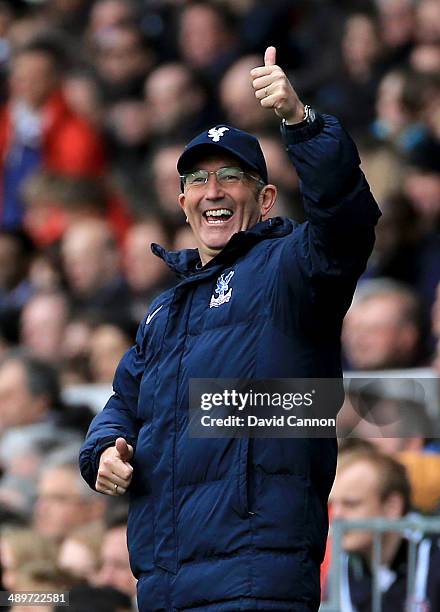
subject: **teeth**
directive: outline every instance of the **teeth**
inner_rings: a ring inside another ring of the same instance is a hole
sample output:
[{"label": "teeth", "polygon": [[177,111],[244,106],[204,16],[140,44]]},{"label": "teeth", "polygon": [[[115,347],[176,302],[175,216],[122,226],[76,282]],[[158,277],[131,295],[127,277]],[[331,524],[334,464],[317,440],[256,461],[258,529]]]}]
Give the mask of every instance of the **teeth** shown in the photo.
[{"label": "teeth", "polygon": [[215,217],[226,216],[230,217],[233,214],[231,210],[227,209],[217,209],[213,210],[209,210],[205,213],[207,217]]}]

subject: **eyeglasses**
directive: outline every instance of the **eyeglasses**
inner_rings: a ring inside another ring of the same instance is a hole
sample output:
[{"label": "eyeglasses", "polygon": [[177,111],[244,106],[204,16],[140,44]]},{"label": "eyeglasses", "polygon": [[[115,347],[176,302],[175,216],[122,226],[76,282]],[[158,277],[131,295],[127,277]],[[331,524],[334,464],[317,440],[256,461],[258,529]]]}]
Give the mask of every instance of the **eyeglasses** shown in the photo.
[{"label": "eyeglasses", "polygon": [[215,171],[209,171],[201,169],[181,175],[179,175],[184,185],[188,187],[205,186],[208,181],[211,174],[215,175],[218,183],[223,186],[230,186],[241,182],[244,178],[246,176],[264,185],[264,182],[258,177],[254,176],[238,167],[222,167]]}]

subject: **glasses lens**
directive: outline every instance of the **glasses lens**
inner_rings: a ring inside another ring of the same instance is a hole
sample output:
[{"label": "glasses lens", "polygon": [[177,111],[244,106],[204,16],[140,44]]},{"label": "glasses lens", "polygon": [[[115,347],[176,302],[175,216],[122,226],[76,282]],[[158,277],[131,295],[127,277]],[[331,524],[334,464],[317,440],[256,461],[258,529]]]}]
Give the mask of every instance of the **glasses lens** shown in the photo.
[{"label": "glasses lens", "polygon": [[225,167],[220,169],[216,172],[219,183],[232,183],[240,181],[242,179],[244,172],[240,168],[236,167]]},{"label": "glasses lens", "polygon": [[202,185],[206,183],[208,179],[209,175],[208,171],[204,170],[198,170],[193,172],[192,172],[185,175],[185,183],[188,185]]}]

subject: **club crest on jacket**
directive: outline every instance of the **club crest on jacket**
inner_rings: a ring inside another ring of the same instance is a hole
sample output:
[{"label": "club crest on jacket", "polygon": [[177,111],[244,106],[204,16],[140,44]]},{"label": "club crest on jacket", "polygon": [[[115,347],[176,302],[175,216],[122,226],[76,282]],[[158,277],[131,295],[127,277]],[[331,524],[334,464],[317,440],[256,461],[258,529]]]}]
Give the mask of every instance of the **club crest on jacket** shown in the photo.
[{"label": "club crest on jacket", "polygon": [[[232,288],[229,288],[229,284],[235,272],[232,269],[227,275],[223,274],[217,279],[216,287],[212,296],[210,302],[210,308],[218,307],[228,302],[231,298],[232,292]],[[213,295],[218,294],[217,296]]]}]

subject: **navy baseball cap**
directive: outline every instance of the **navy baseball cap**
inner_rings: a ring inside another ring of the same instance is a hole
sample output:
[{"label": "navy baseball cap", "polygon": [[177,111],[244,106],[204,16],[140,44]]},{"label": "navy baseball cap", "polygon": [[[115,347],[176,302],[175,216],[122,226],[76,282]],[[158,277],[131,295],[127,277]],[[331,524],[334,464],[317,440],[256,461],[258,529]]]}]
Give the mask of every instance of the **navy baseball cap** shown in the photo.
[{"label": "navy baseball cap", "polygon": [[233,127],[225,125],[218,125],[203,132],[197,136],[187,144],[177,163],[177,169],[180,175],[193,169],[196,162],[199,159],[206,153],[211,153],[216,150],[220,150],[231,154],[239,159],[247,168],[255,170],[262,179],[264,183],[268,184],[268,178],[266,162],[258,140],[249,133]]}]

